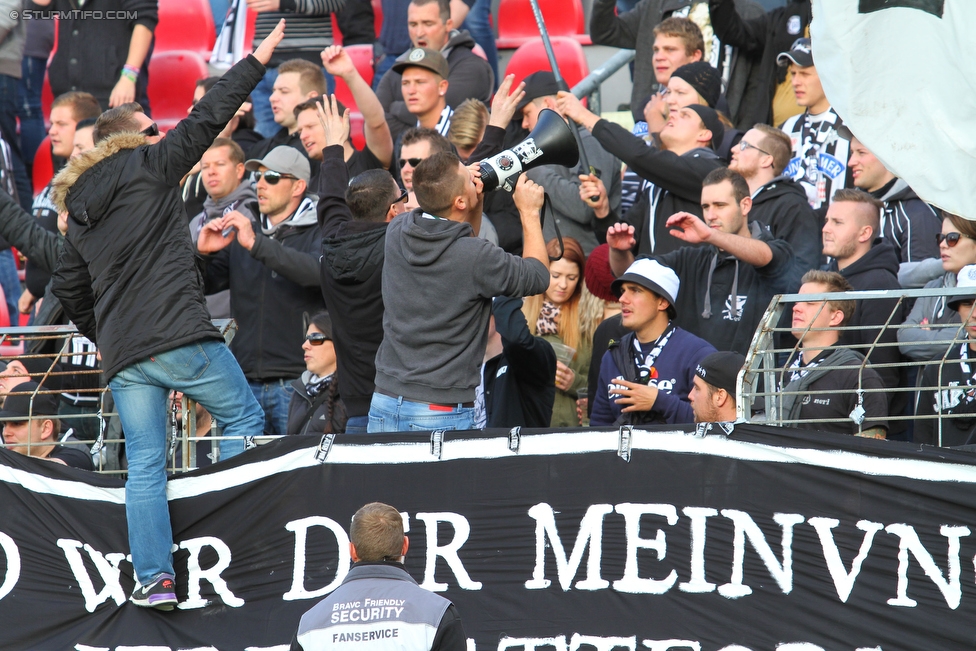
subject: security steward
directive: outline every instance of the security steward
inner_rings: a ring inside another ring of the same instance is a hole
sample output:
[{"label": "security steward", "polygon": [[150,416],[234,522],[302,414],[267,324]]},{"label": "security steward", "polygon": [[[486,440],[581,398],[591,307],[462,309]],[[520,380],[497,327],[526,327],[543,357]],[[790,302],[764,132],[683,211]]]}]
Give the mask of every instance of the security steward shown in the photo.
[{"label": "security steward", "polygon": [[466,639],[456,607],[448,600],[419,587],[402,565],[410,543],[403,530],[401,513],[389,505],[375,502],[364,506],[353,515],[350,531],[350,552],[354,565],[336,590],[303,615],[291,647],[292,651],[317,651],[331,649],[345,649],[359,651],[465,651]]}]

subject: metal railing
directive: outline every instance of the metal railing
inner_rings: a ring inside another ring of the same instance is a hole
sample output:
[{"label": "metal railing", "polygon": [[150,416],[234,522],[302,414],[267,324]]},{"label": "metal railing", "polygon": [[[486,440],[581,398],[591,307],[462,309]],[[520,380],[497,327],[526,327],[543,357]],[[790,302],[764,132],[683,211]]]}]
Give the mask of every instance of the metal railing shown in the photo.
[{"label": "metal railing", "polygon": [[[95,471],[106,474],[123,475],[126,471],[123,449],[124,436],[110,392],[102,380],[100,369],[92,362],[90,370],[79,370],[79,358],[90,356],[94,361],[96,350],[78,343],[87,342],[73,326],[30,326],[0,329],[0,360],[8,365],[0,375],[8,391],[23,382],[34,380],[41,385],[30,393],[10,392],[5,395],[29,395],[28,417],[40,420],[34,411],[39,396],[53,396],[59,403],[57,445],[79,449],[91,455]],[[197,404],[183,396],[171,400],[169,409],[167,470],[174,473],[187,471],[206,464],[204,454],[214,461],[218,458],[218,443],[221,439],[219,424],[211,420],[208,431],[197,431]],[[23,435],[18,442],[4,442],[0,445],[33,456],[41,456],[50,448],[51,441],[36,441]],[[236,323],[231,318],[213,321],[229,345],[236,332]],[[80,383],[94,388],[64,387],[65,382],[77,384],[81,376],[93,376],[99,379]],[[25,420],[20,416],[0,417],[0,428],[8,422],[19,423]],[[26,377],[16,361],[26,362],[35,371]],[[76,363],[69,372],[61,364],[68,358],[73,358]],[[87,437],[78,436],[81,429],[96,435]],[[254,437],[257,444],[273,437]],[[39,365],[44,371],[36,372]]]},{"label": "metal railing", "polygon": [[[794,371],[785,364],[801,353],[802,344],[820,332],[828,330],[841,332],[841,340],[830,346],[831,350],[853,350],[865,356],[857,366],[857,381],[845,394],[861,397],[882,392],[889,404],[896,403],[900,395],[910,407],[901,413],[889,413],[885,419],[891,427],[901,427],[924,420],[935,420],[936,442],[942,446],[944,422],[949,419],[976,417],[976,413],[934,413],[923,417],[915,413],[917,397],[953,389],[958,386],[943,380],[943,371],[948,363],[959,363],[949,355],[969,340],[964,322],[924,325],[934,336],[924,341],[897,340],[900,331],[923,326],[904,323],[910,305],[920,298],[974,296],[971,288],[938,288],[909,290],[859,291],[839,293],[777,295],[771,301],[754,335],[744,366],[737,379],[736,409],[738,421],[783,426],[813,427],[829,423],[855,423],[858,433],[871,428],[867,422],[857,422],[855,417],[822,419],[793,419],[783,412],[783,399],[837,395],[837,391],[819,390],[787,391],[787,374]],[[795,331],[789,322],[784,323],[783,315],[797,303],[821,304],[811,321],[825,309],[827,300],[852,300],[870,304],[876,313],[879,301],[891,301],[887,317],[882,324],[828,328],[806,327]],[[871,358],[885,349],[898,348],[905,352],[923,347],[938,347],[940,354],[930,359],[912,359],[900,353],[898,361],[873,362]],[[896,386],[871,386],[865,379],[869,370],[891,375],[896,370],[903,381]],[[852,365],[846,364],[841,366],[817,366],[820,371],[851,371]]]}]

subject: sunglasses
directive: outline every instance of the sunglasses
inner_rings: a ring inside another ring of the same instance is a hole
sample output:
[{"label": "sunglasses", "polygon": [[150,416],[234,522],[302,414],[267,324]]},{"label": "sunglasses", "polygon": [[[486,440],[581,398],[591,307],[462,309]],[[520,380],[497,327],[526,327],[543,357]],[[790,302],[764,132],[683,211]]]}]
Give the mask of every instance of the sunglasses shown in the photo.
[{"label": "sunglasses", "polygon": [[400,195],[393,201],[391,205],[394,205],[406,201],[408,197],[408,191],[401,188],[400,191]]},{"label": "sunglasses", "polygon": [[266,170],[263,172],[259,171],[255,172],[255,182],[259,181],[263,178],[270,185],[276,185],[282,178],[291,179],[296,179],[297,177],[288,174],[284,174],[271,170]]},{"label": "sunglasses", "polygon": [[321,333],[310,333],[304,338],[308,343],[313,346],[319,346],[329,339],[325,334]]},{"label": "sunglasses", "polygon": [[937,244],[941,244],[944,240],[948,248],[954,247],[962,237],[970,237],[957,232],[951,232],[944,234],[940,233],[936,235]]},{"label": "sunglasses", "polygon": [[409,163],[411,167],[416,167],[425,159],[419,158],[410,158],[406,159],[400,159],[399,162],[401,168],[405,167]]},{"label": "sunglasses", "polygon": [[740,140],[738,147],[741,151],[745,151],[748,149],[754,149],[765,155],[772,155],[767,152],[756,146],[748,142],[744,140]]},{"label": "sunglasses", "polygon": [[161,135],[157,123],[152,123],[151,125],[140,132],[140,134],[149,137],[155,137]]}]

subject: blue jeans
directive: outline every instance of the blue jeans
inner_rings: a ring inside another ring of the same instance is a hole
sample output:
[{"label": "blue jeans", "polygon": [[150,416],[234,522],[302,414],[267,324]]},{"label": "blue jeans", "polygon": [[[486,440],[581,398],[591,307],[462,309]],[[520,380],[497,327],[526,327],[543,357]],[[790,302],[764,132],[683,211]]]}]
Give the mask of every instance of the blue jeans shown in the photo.
[{"label": "blue jeans", "polygon": [[18,303],[22,289],[12,251],[11,249],[0,251],[0,286],[3,290],[8,308],[10,319],[10,326],[15,327],[20,326],[19,319]]},{"label": "blue jeans", "polygon": [[442,411],[440,407],[432,410],[430,404],[407,401],[402,397],[395,398],[374,392],[371,403],[368,419],[368,433],[407,431],[457,430],[473,429],[475,409],[458,405],[449,411]]},{"label": "blue jeans", "polygon": [[254,397],[263,411],[263,432],[267,435],[286,435],[288,418],[289,405],[295,390],[291,384],[292,380],[288,379],[281,379],[268,382],[249,381],[248,383]]},{"label": "blue jeans", "polygon": [[46,66],[46,59],[25,56],[22,61],[22,77],[18,85],[17,104],[17,114],[20,124],[20,144],[24,162],[28,167],[32,165],[35,154],[46,134],[42,109],[42,90]]},{"label": "blue jeans", "polygon": [[[228,0],[210,0],[210,4],[214,20],[217,36],[219,34],[224,23],[229,5]],[[249,42],[245,47],[250,46]]]},{"label": "blue jeans", "polygon": [[[273,113],[270,106],[270,97],[274,89],[274,84],[278,76],[278,68],[268,68],[264,76],[251,93],[253,112],[256,123],[255,130],[266,138],[272,137],[281,129],[281,125],[275,122]],[[322,70],[326,80],[328,95],[335,91],[335,78],[323,69]]]},{"label": "blue jeans", "polygon": [[109,382],[125,435],[128,475],[126,486],[126,508],[130,549],[136,577],[145,586],[163,573],[175,574],[171,549],[173,541],[166,492],[167,429],[169,413],[168,397],[171,390],[178,390],[205,407],[223,428],[219,449],[222,460],[229,458],[244,450],[244,437],[260,435],[263,421],[261,412],[234,357],[223,343],[215,340],[203,340],[145,358],[122,369]]},{"label": "blue jeans", "polygon": [[494,33],[490,24],[491,0],[476,0],[460,29],[466,29],[474,39],[482,48],[493,71],[496,90],[500,82],[498,67],[498,56]]},{"label": "blue jeans", "polygon": [[368,432],[368,416],[356,416],[347,418],[345,433],[350,434],[363,434]]}]

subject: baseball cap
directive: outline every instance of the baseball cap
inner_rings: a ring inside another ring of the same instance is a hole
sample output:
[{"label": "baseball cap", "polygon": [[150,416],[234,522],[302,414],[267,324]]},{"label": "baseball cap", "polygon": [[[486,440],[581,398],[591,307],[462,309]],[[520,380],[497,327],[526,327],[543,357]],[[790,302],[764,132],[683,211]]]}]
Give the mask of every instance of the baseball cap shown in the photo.
[{"label": "baseball cap", "polygon": [[779,66],[788,66],[791,62],[801,67],[810,67],[814,65],[812,54],[811,41],[809,38],[798,38],[792,45],[790,51],[778,54],[776,61]]},{"label": "baseball cap", "polygon": [[554,96],[559,92],[560,88],[556,82],[554,74],[550,71],[536,71],[524,79],[525,87],[524,89],[525,95],[516,107],[516,114],[521,113],[524,108],[532,101],[541,97]]},{"label": "baseball cap", "polygon": [[292,175],[308,183],[310,176],[310,165],[307,158],[296,149],[289,146],[277,146],[262,159],[250,159],[245,164],[245,168],[249,171],[256,171],[262,166],[279,173]]},{"label": "baseball cap", "polygon": [[719,351],[710,354],[703,358],[696,368],[696,374],[707,383],[717,388],[723,389],[735,396],[737,376],[745,361],[745,356],[733,351]]},{"label": "baseball cap", "polygon": [[667,267],[655,260],[647,258],[642,258],[634,262],[625,272],[612,283],[611,289],[615,295],[619,297],[622,291],[622,285],[626,282],[632,282],[648,289],[669,301],[673,309],[680,286],[680,281],[677,275],[671,268]]},{"label": "baseball cap", "polygon": [[691,85],[702,98],[707,102],[709,107],[714,108],[718,102],[721,94],[721,79],[717,70],[706,62],[699,61],[680,66],[672,73],[672,77],[676,77]]},{"label": "baseball cap", "polygon": [[720,146],[724,137],[724,127],[715,110],[709,107],[701,105],[694,104],[685,107],[697,113],[705,126],[712,134],[712,149],[717,150]]},{"label": "baseball cap", "polygon": [[33,393],[41,387],[35,382],[24,382],[14,387],[4,400],[3,408],[0,412],[0,418],[22,420],[27,420],[33,417],[58,417],[58,399],[55,394],[45,393]]},{"label": "baseball cap", "polygon": [[965,265],[957,274],[957,288],[973,288],[973,293],[971,294],[950,297],[946,302],[947,306],[954,310],[958,310],[959,304],[965,301],[970,301],[976,298],[976,265]]},{"label": "baseball cap", "polygon": [[440,52],[427,48],[413,48],[408,51],[396,59],[392,67],[393,72],[402,73],[407,67],[419,67],[427,69],[437,74],[444,79],[447,79],[449,75],[449,66],[445,58]]}]

